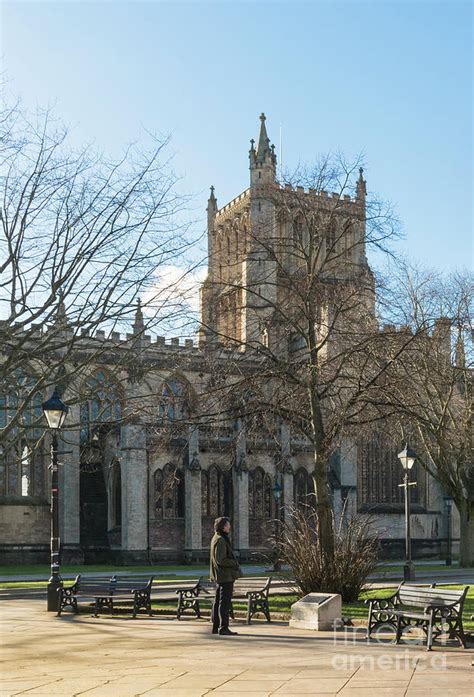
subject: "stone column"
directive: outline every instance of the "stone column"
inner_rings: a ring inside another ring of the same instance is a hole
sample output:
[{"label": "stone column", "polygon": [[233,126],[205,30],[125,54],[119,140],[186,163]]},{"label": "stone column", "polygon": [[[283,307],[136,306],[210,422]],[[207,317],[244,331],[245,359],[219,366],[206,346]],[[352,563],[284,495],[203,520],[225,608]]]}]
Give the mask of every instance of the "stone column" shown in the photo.
[{"label": "stone column", "polygon": [[351,516],[357,512],[357,471],[358,449],[356,444],[348,439],[344,439],[340,447],[339,468],[339,477],[341,488],[339,492],[339,514],[337,511],[337,504],[336,499],[334,508],[337,522],[339,521],[343,510],[346,516]]},{"label": "stone column", "polygon": [[294,475],[292,466],[290,461],[287,461],[283,467],[282,481],[283,487],[283,518],[285,523],[287,524],[291,523],[291,511],[294,507]]},{"label": "stone column", "polygon": [[294,474],[291,462],[291,430],[289,424],[282,422],[280,428],[280,443],[282,467],[283,504],[283,519],[286,524],[291,523],[291,511],[294,506]]},{"label": "stone column", "polygon": [[120,463],[121,467],[122,497],[122,549],[124,559],[132,562],[146,560],[148,523],[147,516],[148,512],[147,497],[147,465],[146,434],[144,426],[139,423],[123,425],[121,431]]},{"label": "stone column", "polygon": [[196,427],[190,429],[188,438],[189,460],[185,470],[185,556],[188,561],[192,561],[196,551],[202,550],[202,522],[201,499],[201,466],[199,460],[199,429]]},{"label": "stone column", "polygon": [[242,421],[239,419],[236,445],[235,462],[232,469],[234,501],[233,537],[235,549],[239,551],[241,558],[247,555],[249,547],[249,510],[248,487],[248,468],[246,462],[246,443],[245,432]]},{"label": "stone column", "polygon": [[66,429],[62,431],[59,443],[59,488],[61,559],[61,563],[80,563],[84,560],[80,548],[80,448],[79,405],[75,405],[70,408],[66,421]]}]

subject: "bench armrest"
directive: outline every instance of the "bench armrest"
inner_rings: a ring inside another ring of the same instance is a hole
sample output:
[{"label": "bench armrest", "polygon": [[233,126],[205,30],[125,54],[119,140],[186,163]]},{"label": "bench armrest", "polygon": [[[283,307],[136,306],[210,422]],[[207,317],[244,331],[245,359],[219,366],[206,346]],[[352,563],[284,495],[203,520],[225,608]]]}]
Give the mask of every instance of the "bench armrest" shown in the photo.
[{"label": "bench armrest", "polygon": [[185,597],[197,597],[202,589],[201,585],[201,578],[199,578],[195,585],[190,587],[182,588],[175,589],[175,593],[179,595],[183,595]]},{"label": "bench armrest", "polygon": [[363,602],[373,609],[380,610],[397,607],[395,606],[398,604],[399,596],[398,588],[395,593],[390,596],[382,597],[376,597],[367,599]]}]

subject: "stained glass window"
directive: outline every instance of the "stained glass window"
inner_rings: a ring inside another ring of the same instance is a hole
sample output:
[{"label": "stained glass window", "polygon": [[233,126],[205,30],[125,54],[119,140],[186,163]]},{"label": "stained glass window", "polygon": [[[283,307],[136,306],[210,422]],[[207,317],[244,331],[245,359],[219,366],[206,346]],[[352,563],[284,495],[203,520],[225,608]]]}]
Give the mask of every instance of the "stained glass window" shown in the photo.
[{"label": "stained glass window", "polygon": [[160,419],[177,420],[186,418],[189,413],[189,390],[187,385],[174,376],[162,384],[159,408],[159,415]]},{"label": "stained glass window", "polygon": [[81,423],[80,432],[81,443],[85,443],[92,437],[91,428],[95,425],[101,423],[116,423],[121,421],[121,404],[119,392],[116,385],[104,371],[100,370],[89,378],[85,387],[85,396],[88,398],[81,404],[80,411],[80,419]]},{"label": "stained glass window", "polygon": [[272,516],[272,481],[270,475],[264,472],[262,468],[258,467],[249,472],[249,517],[260,519],[270,519]]},{"label": "stained glass window", "polygon": [[202,516],[210,516],[209,509],[209,502],[208,479],[208,473],[204,469],[201,473],[201,512]]},{"label": "stained glass window", "polygon": [[163,518],[163,472],[160,470],[156,470],[154,474],[154,505],[155,517],[159,518]]},{"label": "stained glass window", "polygon": [[295,500],[296,506],[310,505],[314,504],[314,486],[312,478],[305,468],[299,468],[295,474],[294,485]]},{"label": "stained glass window", "polygon": [[183,518],[185,514],[184,505],[185,501],[184,497],[185,493],[184,473],[180,469],[176,469],[172,463],[167,463],[163,469],[163,518]]}]

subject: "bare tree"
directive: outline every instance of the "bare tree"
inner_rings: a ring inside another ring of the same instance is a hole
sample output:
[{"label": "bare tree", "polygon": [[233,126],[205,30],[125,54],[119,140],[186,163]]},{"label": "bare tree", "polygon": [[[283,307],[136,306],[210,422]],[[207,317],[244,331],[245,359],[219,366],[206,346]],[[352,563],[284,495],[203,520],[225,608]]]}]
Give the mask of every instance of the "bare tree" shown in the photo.
[{"label": "bare tree", "polygon": [[[254,215],[245,242],[245,272],[239,268],[222,269],[213,275],[214,301],[217,309],[221,298],[236,292],[238,299],[236,321],[210,322],[204,329],[234,357],[228,394],[230,402],[236,404],[236,413],[270,415],[270,419],[289,424],[294,432],[308,444],[314,455],[314,478],[317,522],[322,551],[330,559],[334,554],[334,528],[328,477],[331,457],[346,436],[353,435],[381,416],[381,410],[370,402],[390,366],[413,340],[409,336],[388,359],[375,310],[376,281],[367,261],[367,247],[377,248],[382,253],[390,253],[389,244],[399,233],[398,222],[390,206],[367,193],[360,161],[348,164],[340,157],[328,156],[311,171],[299,171],[285,186],[271,181],[250,190],[250,207]],[[216,239],[214,246],[223,249]]]},{"label": "bare tree", "polygon": [[439,272],[409,268],[405,265],[394,278],[391,310],[393,319],[406,325],[406,332],[414,337],[410,350],[404,353],[401,361],[392,368],[390,378],[383,387],[381,398],[385,405],[396,415],[395,422],[401,437],[415,441],[422,465],[442,486],[453,499],[460,515],[460,564],[465,567],[474,565],[474,470],[473,447],[473,398],[472,285],[472,274],[456,273],[446,276]]},{"label": "bare tree", "polygon": [[[156,285],[159,271],[179,258],[181,264],[189,247],[184,220],[186,198],[176,192],[176,181],[167,152],[168,139],[149,136],[149,147],[143,151],[138,143],[130,145],[118,160],[110,160],[88,148],[74,149],[68,131],[47,109],[30,116],[17,105],[3,110],[0,116],[0,348],[1,352],[0,369],[0,440],[5,440],[35,426],[41,414],[41,402],[53,385],[69,385],[69,398],[78,403],[88,396],[84,392],[87,377],[97,365],[107,363],[119,381],[134,379],[141,369],[145,334],[176,319],[187,309],[175,283]],[[133,323],[133,331],[124,342],[118,334]],[[146,296],[145,306],[140,307],[140,298]]]}]

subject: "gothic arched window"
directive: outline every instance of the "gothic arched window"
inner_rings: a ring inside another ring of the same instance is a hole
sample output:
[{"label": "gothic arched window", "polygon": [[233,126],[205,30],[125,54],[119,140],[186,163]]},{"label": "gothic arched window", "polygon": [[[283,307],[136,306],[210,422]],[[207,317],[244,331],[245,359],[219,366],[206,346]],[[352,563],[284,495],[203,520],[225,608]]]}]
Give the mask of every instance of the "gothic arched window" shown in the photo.
[{"label": "gothic arched window", "polygon": [[116,460],[114,460],[111,467],[110,507],[111,506],[110,524],[112,528],[120,527],[122,523],[122,497],[121,470],[120,463]]},{"label": "gothic arched window", "polygon": [[[378,431],[372,437],[358,443],[358,478],[359,505],[401,505],[403,501],[403,490],[399,485],[402,481],[402,469],[397,454],[399,448],[395,445],[382,433]],[[423,487],[423,477],[416,474],[416,463],[411,472],[412,481],[417,481],[417,487],[410,487],[411,502],[417,503],[422,499]]]},{"label": "gothic arched window", "polygon": [[163,518],[163,470],[156,470],[153,477],[154,485],[154,512],[156,518]]},{"label": "gothic arched window", "polygon": [[201,472],[201,515],[205,517],[209,516],[209,480],[207,471],[203,470]]},{"label": "gothic arched window", "polygon": [[21,481],[21,496],[27,496],[31,495],[32,467],[31,450],[25,443],[21,449],[20,471]]},{"label": "gothic arched window", "polygon": [[209,493],[209,516],[216,517],[224,515],[225,500],[224,491],[224,475],[220,468],[214,465],[208,469]]},{"label": "gothic arched window", "polygon": [[163,383],[161,390],[159,409],[159,417],[166,420],[177,421],[186,419],[189,415],[190,408],[189,399],[189,387],[187,384],[176,377],[171,377]]},{"label": "gothic arched window", "polygon": [[249,517],[257,519],[270,519],[272,516],[272,484],[270,476],[259,466],[254,469],[249,471]]},{"label": "gothic arched window", "polygon": [[36,391],[36,380],[17,369],[12,373],[11,380],[2,381],[2,391],[0,395],[0,428],[5,428],[12,419],[17,416],[17,425],[12,433],[13,438],[24,437],[28,440],[41,437],[44,430],[42,404],[44,397],[41,392]]},{"label": "gothic arched window", "polygon": [[120,422],[121,416],[121,404],[120,395],[118,387],[109,375],[103,370],[99,370],[88,379],[83,391],[85,399],[80,406],[80,438],[83,444],[92,438],[92,429],[99,424],[107,424]]},{"label": "gothic arched window", "polygon": [[295,474],[294,483],[295,504],[298,507],[306,505],[314,505],[315,500],[314,497],[314,484],[312,478],[305,468],[299,468]]},{"label": "gothic arched window", "polygon": [[185,503],[184,474],[182,470],[178,469],[172,464],[168,462],[163,469],[163,518],[184,518],[185,512]]}]

